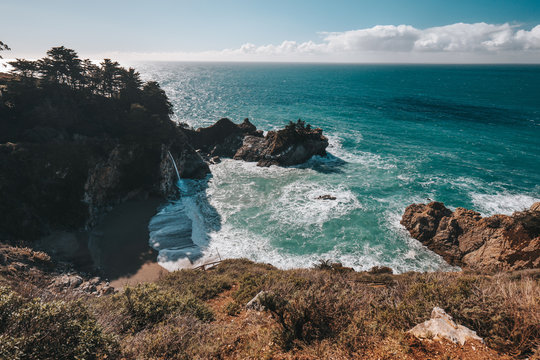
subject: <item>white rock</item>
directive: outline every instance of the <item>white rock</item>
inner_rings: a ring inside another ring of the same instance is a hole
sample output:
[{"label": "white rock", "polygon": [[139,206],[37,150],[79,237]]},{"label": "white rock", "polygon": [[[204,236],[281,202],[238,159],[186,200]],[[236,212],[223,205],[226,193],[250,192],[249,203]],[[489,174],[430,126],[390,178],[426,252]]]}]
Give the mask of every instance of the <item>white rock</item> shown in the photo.
[{"label": "white rock", "polygon": [[455,323],[450,315],[446,314],[444,310],[438,307],[436,307],[432,310],[431,319],[423,323],[417,325],[408,331],[410,333],[416,337],[422,339],[430,339],[438,341],[445,339],[464,345],[466,341],[473,340],[483,342],[483,339],[478,336],[475,331],[461,325]]}]

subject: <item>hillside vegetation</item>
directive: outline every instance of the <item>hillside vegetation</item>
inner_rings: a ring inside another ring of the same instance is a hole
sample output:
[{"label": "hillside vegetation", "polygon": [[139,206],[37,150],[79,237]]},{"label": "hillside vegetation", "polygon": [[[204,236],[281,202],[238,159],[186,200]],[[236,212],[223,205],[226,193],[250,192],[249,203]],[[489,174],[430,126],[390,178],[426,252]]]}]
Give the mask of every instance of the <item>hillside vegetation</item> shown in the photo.
[{"label": "hillside vegetation", "polygon": [[[106,358],[147,359],[293,359],[363,359],[439,359],[460,358],[475,359],[538,358],[540,331],[540,289],[538,272],[506,274],[448,273],[411,273],[393,275],[386,269],[374,269],[370,272],[358,272],[324,261],[312,269],[286,271],[244,260],[227,260],[208,270],[183,270],[171,273],[157,282],[126,288],[116,294],[99,297],[84,295],[75,291],[53,292],[47,289],[48,278],[33,274],[31,280],[21,281],[21,272],[10,270],[9,255],[5,255],[1,269],[0,314],[1,357],[39,359]],[[476,331],[488,347],[478,344],[458,345],[419,342],[407,334],[407,330],[427,319],[434,305],[443,308],[459,323]],[[49,261],[45,254],[27,251],[16,260],[28,262],[26,268],[46,268]],[[263,289],[266,295],[261,297],[262,311],[248,310],[245,305]]]}]

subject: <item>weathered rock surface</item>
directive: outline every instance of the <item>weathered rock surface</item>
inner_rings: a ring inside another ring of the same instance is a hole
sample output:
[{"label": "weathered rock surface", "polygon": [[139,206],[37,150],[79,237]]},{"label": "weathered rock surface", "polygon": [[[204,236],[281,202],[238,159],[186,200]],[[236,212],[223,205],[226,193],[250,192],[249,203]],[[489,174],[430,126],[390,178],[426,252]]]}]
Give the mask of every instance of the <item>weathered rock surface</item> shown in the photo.
[{"label": "weathered rock surface", "polygon": [[417,239],[433,251],[440,255],[450,264],[488,270],[516,270],[540,267],[540,203],[536,203],[527,211],[515,212],[512,216],[502,215],[495,215],[484,218],[476,212],[462,208],[458,208],[453,212],[439,202],[432,202],[428,204],[413,204],[407,207],[401,221],[412,237]]},{"label": "weathered rock surface", "polygon": [[175,194],[177,175],[169,153],[174,157],[181,177],[188,178],[202,178],[209,173],[209,167],[190,145],[186,137],[179,130],[163,142],[151,139],[147,143],[123,142],[112,139],[80,138],[73,137],[71,140],[42,143],[12,143],[0,144],[0,212],[4,215],[0,221],[0,238],[5,239],[19,239],[32,240],[47,235],[54,230],[73,230],[95,225],[103,213],[117,204],[140,194],[149,193],[166,198]]},{"label": "weathered rock surface", "polygon": [[256,161],[258,166],[266,167],[273,165],[287,166],[300,164],[308,160],[315,155],[325,156],[328,143],[328,139],[322,135],[322,128],[311,129],[309,125],[305,126],[300,120],[297,124],[291,123],[284,129],[276,131],[269,131],[265,137],[255,136],[245,136],[243,143],[234,156],[234,159],[254,162]]},{"label": "weathered rock surface", "polygon": [[319,196],[315,199],[320,200],[334,200],[338,199],[334,196],[327,194]]},{"label": "weathered rock surface", "polygon": [[272,295],[272,293],[267,291],[260,291],[259,293],[246,304],[246,309],[256,311],[265,311],[266,309],[264,305],[263,306],[264,298],[270,295]]},{"label": "weathered rock surface", "polygon": [[407,332],[420,339],[428,339],[438,341],[444,339],[463,345],[468,341],[476,341],[483,342],[483,339],[477,336],[476,332],[466,327],[457,324],[453,321],[451,316],[445,313],[443,309],[436,307],[432,310],[431,319],[423,323],[417,325]]},{"label": "weathered rock surface", "polygon": [[203,155],[209,158],[217,156],[222,157],[233,157],[237,151],[242,145],[244,137],[248,135],[262,137],[262,132],[257,130],[255,126],[246,118],[241,124],[235,124],[227,118],[222,118],[213,125],[205,128],[200,128],[196,130],[184,130],[192,146],[196,149],[200,149]]}]

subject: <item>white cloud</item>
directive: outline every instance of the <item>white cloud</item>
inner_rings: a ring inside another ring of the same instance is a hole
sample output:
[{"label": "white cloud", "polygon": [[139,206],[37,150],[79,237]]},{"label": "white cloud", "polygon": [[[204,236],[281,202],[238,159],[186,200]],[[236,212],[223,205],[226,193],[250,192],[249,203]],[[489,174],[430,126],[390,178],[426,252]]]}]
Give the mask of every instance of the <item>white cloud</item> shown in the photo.
[{"label": "white cloud", "polygon": [[464,23],[458,23],[450,25],[420,29],[407,25],[379,25],[369,28],[341,32],[321,33],[322,37],[318,42],[313,41],[299,42],[287,40],[279,44],[258,45],[247,43],[237,48],[218,51],[210,51],[195,53],[172,53],[132,54],[131,59],[146,60],[195,60],[226,61],[230,60],[245,61],[322,61],[355,62],[523,62],[540,63],[540,25],[528,30],[510,24]]}]

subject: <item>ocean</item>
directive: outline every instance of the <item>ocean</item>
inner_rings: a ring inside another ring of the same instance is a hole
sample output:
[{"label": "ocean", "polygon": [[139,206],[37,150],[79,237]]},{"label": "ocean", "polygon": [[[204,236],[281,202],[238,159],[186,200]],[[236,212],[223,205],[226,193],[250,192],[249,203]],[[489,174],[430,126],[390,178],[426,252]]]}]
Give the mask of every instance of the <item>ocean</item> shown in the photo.
[{"label": "ocean", "polygon": [[[180,199],[164,205],[150,223],[150,244],[159,251],[158,262],[170,271],[186,265],[187,261],[200,263],[219,258],[246,258],[284,268],[310,267],[322,259],[340,262],[357,270],[365,270],[377,265],[389,266],[397,272],[445,270],[452,269],[441,258],[410,237],[399,221],[406,206],[418,202],[441,201],[451,208],[462,207],[473,209],[486,216],[498,213],[508,214],[528,207],[540,199],[540,66],[490,65],[362,65],[219,63],[147,63],[135,65],[144,78],[159,81],[174,106],[174,119],[194,127],[208,126],[224,116],[238,123],[247,117],[257,128],[265,131],[282,128],[286,123],[300,119],[323,129],[330,142],[327,157],[315,157],[301,166],[260,168],[253,163],[230,160],[211,166],[212,176],[203,181],[183,180],[179,183],[182,195]],[[318,195],[334,195],[337,200],[317,200]]]}]

